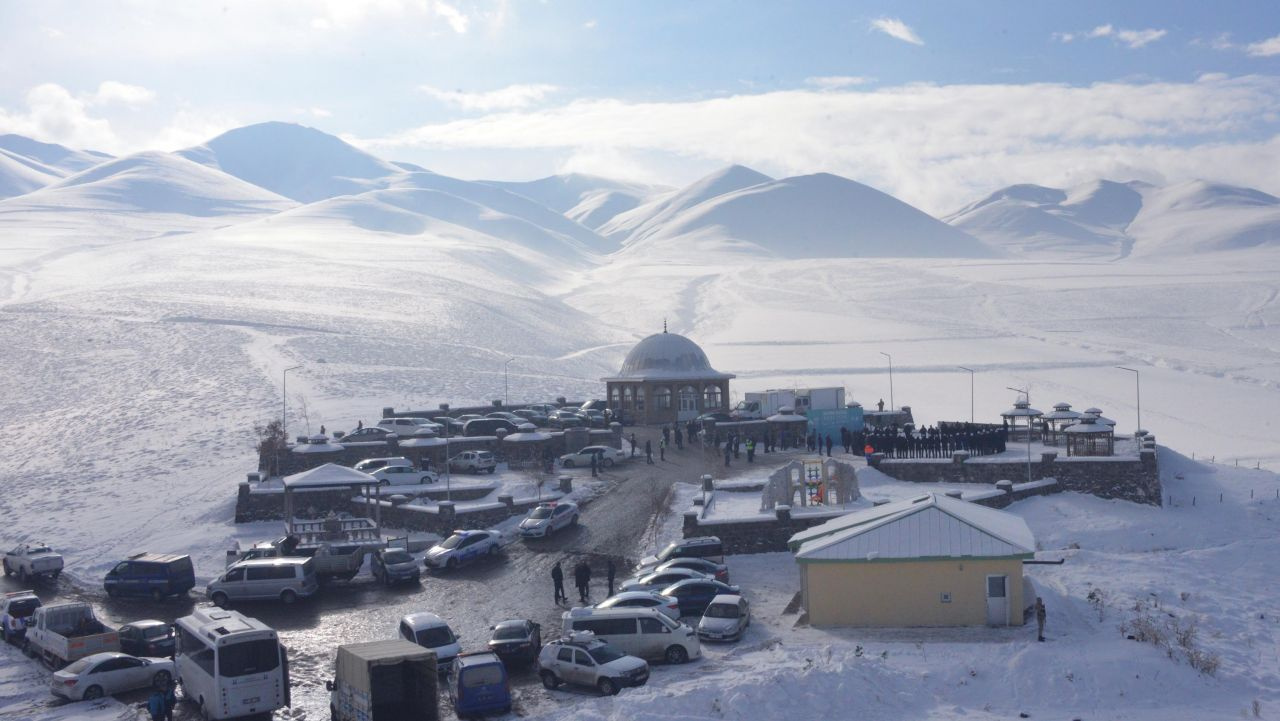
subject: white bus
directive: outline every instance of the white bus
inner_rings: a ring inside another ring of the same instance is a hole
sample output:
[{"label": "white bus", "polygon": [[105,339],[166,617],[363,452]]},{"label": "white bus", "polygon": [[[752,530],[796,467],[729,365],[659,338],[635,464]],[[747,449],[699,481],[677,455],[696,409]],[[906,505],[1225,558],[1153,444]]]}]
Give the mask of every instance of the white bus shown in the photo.
[{"label": "white bus", "polygon": [[227,719],[266,713],[291,705],[290,684],[286,651],[279,641],[276,631],[259,621],[234,611],[215,608],[198,608],[190,615],[178,619],[175,623],[177,634],[176,669],[185,697],[198,705],[204,719]]}]

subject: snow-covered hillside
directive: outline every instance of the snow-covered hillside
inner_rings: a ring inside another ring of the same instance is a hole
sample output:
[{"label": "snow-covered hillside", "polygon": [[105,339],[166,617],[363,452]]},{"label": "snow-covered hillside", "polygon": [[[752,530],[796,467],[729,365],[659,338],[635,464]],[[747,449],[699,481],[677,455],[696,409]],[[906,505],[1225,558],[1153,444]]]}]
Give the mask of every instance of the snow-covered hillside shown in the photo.
[{"label": "snow-covered hillside", "polygon": [[22,136],[8,134],[0,136],[0,200],[30,192],[50,184],[61,178],[110,159],[108,154],[72,150],[60,145],[38,142]]},{"label": "snow-covered hillside", "polygon": [[598,229],[602,235],[624,242],[642,238],[656,231],[665,223],[698,204],[728,193],[772,180],[767,176],[744,166],[734,165],[708,175],[686,187],[660,196],[649,202],[616,216]]}]

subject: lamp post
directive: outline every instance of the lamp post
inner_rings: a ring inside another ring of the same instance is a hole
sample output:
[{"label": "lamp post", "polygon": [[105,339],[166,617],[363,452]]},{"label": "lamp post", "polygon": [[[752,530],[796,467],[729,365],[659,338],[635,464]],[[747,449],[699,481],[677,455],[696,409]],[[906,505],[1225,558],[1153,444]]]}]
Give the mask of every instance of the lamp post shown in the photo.
[{"label": "lamp post", "polygon": [[302,368],[302,365],[286,368],[282,373],[282,431],[287,443],[287,374],[292,371]]},{"label": "lamp post", "polygon": [[971,425],[974,421],[974,370],[963,366],[958,366],[961,370],[968,371],[971,377],[971,417],[970,419]]},{"label": "lamp post", "polygon": [[1141,417],[1140,390],[1140,372],[1136,369],[1125,367],[1115,367],[1118,369],[1135,373],[1135,384],[1137,408],[1137,417],[1138,431],[1142,430]]},{"label": "lamp post", "polygon": [[889,353],[881,352],[879,353],[888,359],[890,390],[890,407],[891,411],[897,409],[894,403],[893,380],[893,372],[892,357]]},{"label": "lamp post", "polygon": [[509,364],[516,359],[513,357],[507,360],[504,364],[504,393],[503,404],[505,408],[509,404],[508,395],[509,384],[508,381],[509,377],[508,372]]},{"label": "lamp post", "polygon": [[[1027,443],[1027,482],[1030,483],[1032,479],[1031,442],[1031,415],[1026,415],[1027,429],[1026,435]],[[1024,394],[1027,401],[1029,410],[1029,390],[1010,387],[1005,387],[1010,390]]]}]

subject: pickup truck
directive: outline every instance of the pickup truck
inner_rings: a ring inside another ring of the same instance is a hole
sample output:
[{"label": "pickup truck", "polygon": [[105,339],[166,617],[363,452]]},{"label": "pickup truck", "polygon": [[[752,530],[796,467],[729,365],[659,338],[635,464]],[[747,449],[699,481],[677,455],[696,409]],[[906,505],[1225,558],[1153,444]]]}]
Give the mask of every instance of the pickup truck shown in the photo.
[{"label": "pickup truck", "polygon": [[63,558],[46,545],[39,543],[21,544],[5,554],[2,563],[5,576],[16,574],[23,581],[35,577],[46,577],[51,580],[56,579],[63,569]]},{"label": "pickup truck", "polygon": [[86,603],[63,603],[37,608],[31,618],[31,622],[23,642],[23,650],[29,656],[41,658],[50,667],[57,669],[82,658],[98,653],[120,651],[119,632],[102,624],[96,617],[91,606]]},{"label": "pickup truck", "polygon": [[367,554],[378,548],[381,544],[354,542],[346,542],[299,545],[289,543],[289,536],[271,541],[259,543],[246,550],[231,550],[227,552],[226,563],[228,567],[237,562],[254,559],[285,557],[304,557],[313,559],[316,575],[322,580],[335,579],[350,580],[355,577],[363,566]]}]

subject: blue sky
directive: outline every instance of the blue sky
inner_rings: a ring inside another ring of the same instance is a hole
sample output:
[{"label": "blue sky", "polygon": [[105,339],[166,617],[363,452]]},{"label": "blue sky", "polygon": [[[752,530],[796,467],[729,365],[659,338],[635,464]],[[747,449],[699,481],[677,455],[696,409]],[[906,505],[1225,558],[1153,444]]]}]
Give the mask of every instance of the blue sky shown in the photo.
[{"label": "blue sky", "polygon": [[1280,4],[1272,2],[974,2],[646,3],[369,0],[179,3],[138,0],[113,3],[0,1],[0,131],[117,153],[186,147],[234,126],[270,119],[296,121],[341,135],[380,155],[465,177],[525,178],[570,170],[674,185],[733,161],[775,175],[831,170],[871,184],[939,213],[974,195],[1014,181],[1064,185],[1101,176],[1170,182],[1197,174],[1280,192],[1274,172],[1280,153]]}]

